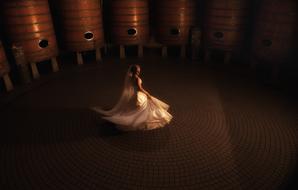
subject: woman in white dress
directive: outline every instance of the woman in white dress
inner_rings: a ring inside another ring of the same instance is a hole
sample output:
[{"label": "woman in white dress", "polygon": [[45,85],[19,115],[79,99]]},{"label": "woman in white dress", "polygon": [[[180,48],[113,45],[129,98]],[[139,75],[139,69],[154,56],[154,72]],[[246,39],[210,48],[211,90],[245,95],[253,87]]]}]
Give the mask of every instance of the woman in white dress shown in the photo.
[{"label": "woman in white dress", "polygon": [[140,130],[149,130],[158,128],[163,127],[171,121],[172,115],[168,112],[169,106],[165,103],[150,95],[142,86],[142,81],[140,75],[141,69],[139,65],[131,65],[129,68],[125,77],[125,82],[123,91],[121,96],[117,104],[110,110],[104,110],[97,107],[91,108],[98,113],[103,115],[102,118],[116,124],[119,129],[127,131]]}]

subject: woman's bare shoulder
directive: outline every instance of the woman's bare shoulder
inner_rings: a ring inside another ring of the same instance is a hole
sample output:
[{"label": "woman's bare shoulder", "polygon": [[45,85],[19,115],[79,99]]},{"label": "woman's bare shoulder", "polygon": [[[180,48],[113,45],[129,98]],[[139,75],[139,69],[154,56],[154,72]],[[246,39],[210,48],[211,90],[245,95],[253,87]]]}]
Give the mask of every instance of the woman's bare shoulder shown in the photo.
[{"label": "woman's bare shoulder", "polygon": [[137,81],[141,83],[142,83],[142,79],[139,77],[137,77]]}]

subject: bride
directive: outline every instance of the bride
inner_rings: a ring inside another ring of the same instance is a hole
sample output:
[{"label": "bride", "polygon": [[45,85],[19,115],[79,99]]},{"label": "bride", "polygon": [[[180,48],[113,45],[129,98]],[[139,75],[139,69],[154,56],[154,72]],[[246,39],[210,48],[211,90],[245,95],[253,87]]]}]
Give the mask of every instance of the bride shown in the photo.
[{"label": "bride", "polygon": [[108,110],[104,110],[98,107],[91,108],[98,113],[103,115],[103,119],[107,120],[117,125],[118,128],[125,131],[142,130],[149,130],[159,128],[164,126],[170,122],[172,118],[171,114],[167,112],[169,106],[165,103],[150,95],[142,86],[142,81],[140,75],[141,69],[139,65],[131,65],[128,69],[125,79],[124,88],[121,96],[118,102],[112,109]]}]

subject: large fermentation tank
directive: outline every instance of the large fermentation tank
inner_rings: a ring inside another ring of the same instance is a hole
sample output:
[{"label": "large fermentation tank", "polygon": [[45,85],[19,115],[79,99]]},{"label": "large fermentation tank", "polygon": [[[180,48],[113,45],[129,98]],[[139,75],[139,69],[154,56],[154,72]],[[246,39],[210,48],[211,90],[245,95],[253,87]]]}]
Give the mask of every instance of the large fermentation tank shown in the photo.
[{"label": "large fermentation tank", "polygon": [[6,0],[1,3],[1,10],[3,18],[5,29],[5,33],[8,39],[12,46],[17,46],[23,48],[26,55],[27,60],[30,62],[37,62],[47,60],[58,55],[58,51],[55,34],[52,22],[51,14],[49,9],[48,0]]},{"label": "large fermentation tank", "polygon": [[148,0],[110,0],[109,3],[109,19],[110,23],[109,23],[111,31],[110,36],[112,43],[120,45],[135,45],[142,44],[146,43],[149,39],[149,7]]},{"label": "large fermentation tank", "polygon": [[276,62],[280,63],[285,61],[289,59],[294,50],[298,48],[297,41],[297,29],[298,21],[297,0],[263,0],[260,7],[256,18],[256,22],[254,35],[253,42],[253,55],[257,60],[271,63]]},{"label": "large fermentation tank", "polygon": [[84,51],[93,50],[104,45],[104,36],[103,27],[102,10],[100,0],[60,0],[53,3],[56,12],[58,16],[57,19],[59,31],[61,39],[62,45],[66,50],[71,51],[80,52]]},{"label": "large fermentation tank", "polygon": [[11,80],[9,75],[10,69],[10,67],[9,67],[5,53],[5,51],[1,41],[0,42],[0,78],[3,78],[4,84],[6,88],[7,92],[8,91],[14,90],[12,89],[14,88]]},{"label": "large fermentation tank", "polygon": [[227,51],[236,51],[243,47],[245,42],[246,32],[248,28],[248,24],[250,13],[250,0],[209,0],[205,2],[205,5],[204,34],[205,46],[210,49],[217,49]]},{"label": "large fermentation tank", "polygon": [[197,5],[195,0],[160,0],[155,2],[155,22],[156,27],[155,32],[156,40],[161,43],[167,45],[183,45],[189,42],[190,31],[191,27],[197,25],[196,20],[196,15]]},{"label": "large fermentation tank", "polygon": [[0,42],[0,77],[1,77],[6,74],[9,73],[10,70],[9,67],[6,57],[5,53],[4,48],[1,41]]}]

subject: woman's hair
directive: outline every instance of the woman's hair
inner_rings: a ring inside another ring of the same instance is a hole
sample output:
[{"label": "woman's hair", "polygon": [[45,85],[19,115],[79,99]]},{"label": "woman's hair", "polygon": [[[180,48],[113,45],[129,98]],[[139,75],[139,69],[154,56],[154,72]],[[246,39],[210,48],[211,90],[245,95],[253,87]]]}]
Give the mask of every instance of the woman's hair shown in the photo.
[{"label": "woman's hair", "polygon": [[137,69],[141,67],[138,65],[131,65],[130,68],[130,72],[133,76],[134,75],[137,73]]}]

